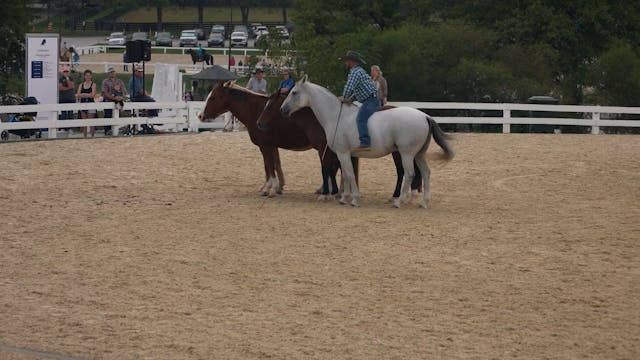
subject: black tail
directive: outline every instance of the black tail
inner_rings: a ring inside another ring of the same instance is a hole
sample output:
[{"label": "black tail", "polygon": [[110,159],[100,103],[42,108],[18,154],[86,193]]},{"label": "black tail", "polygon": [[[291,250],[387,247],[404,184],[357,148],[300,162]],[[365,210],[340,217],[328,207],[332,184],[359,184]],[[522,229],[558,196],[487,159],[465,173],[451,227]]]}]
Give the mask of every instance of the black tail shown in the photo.
[{"label": "black tail", "polygon": [[431,132],[436,143],[441,147],[444,152],[441,156],[442,160],[448,161],[452,160],[455,154],[451,146],[446,140],[450,137],[446,134],[445,134],[436,121],[430,116],[426,115],[427,120],[429,124]]}]

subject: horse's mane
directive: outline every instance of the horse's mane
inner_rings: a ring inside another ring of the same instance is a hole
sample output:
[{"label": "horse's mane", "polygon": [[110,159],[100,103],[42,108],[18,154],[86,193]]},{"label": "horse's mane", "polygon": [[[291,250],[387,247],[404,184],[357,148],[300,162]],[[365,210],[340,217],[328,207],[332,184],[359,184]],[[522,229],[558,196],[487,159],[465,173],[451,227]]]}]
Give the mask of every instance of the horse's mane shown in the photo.
[{"label": "horse's mane", "polygon": [[268,95],[259,93],[252,91],[233,82],[228,82],[224,84],[224,88],[225,87],[243,92],[249,94],[266,98],[270,97]]},{"label": "horse's mane", "polygon": [[307,80],[306,83],[306,84],[311,85],[317,88],[321,91],[325,93],[326,95],[337,99],[336,95],[334,94],[328,89],[320,85],[319,85]]}]

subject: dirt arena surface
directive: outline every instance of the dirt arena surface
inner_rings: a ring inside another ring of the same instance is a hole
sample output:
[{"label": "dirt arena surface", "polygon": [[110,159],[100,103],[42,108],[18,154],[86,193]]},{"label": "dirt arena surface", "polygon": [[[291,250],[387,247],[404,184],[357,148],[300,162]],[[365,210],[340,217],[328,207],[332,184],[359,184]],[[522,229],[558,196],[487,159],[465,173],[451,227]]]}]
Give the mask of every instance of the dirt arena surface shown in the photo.
[{"label": "dirt arena surface", "polygon": [[[432,170],[432,202],[426,211],[413,204],[394,210],[386,203],[395,182],[391,158],[361,161],[362,208],[343,207],[334,202],[318,203],[312,193],[321,180],[316,153],[281,152],[287,182],[284,195],[270,200],[256,195],[264,177],[260,155],[245,133],[204,133],[193,135],[7,143],[0,146],[0,344],[87,359],[548,359],[640,359],[640,139],[636,136],[458,134],[455,146],[458,155],[449,165]],[[31,359],[35,357],[0,349],[0,359]]]}]

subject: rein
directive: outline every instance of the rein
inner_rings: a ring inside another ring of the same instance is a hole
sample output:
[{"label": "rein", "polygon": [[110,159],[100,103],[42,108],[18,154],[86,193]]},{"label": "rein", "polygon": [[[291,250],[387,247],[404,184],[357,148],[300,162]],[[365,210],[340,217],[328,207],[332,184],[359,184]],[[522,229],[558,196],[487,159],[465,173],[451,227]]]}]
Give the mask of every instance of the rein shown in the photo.
[{"label": "rein", "polygon": [[[335,145],[335,140],[337,133],[337,129],[339,125],[344,102],[341,101],[340,108],[337,119],[333,137],[332,142],[332,146]],[[321,161],[323,161],[328,147],[328,141],[325,145],[321,158]]]}]

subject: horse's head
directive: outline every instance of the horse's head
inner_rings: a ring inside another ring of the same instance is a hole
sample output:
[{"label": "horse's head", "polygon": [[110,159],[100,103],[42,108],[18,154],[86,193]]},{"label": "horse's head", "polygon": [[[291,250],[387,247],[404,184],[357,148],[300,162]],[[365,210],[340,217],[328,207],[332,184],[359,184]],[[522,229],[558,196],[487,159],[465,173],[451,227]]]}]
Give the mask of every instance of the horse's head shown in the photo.
[{"label": "horse's head", "polygon": [[278,92],[274,92],[269,98],[257,121],[258,128],[264,131],[268,129],[270,123],[275,120],[281,117],[280,108],[282,104],[286,97]]},{"label": "horse's head", "polygon": [[206,121],[206,119],[213,119],[230,110],[230,82],[225,83],[220,81],[212,90],[206,99],[204,109],[198,116],[201,121]]},{"label": "horse's head", "polygon": [[287,117],[294,112],[300,109],[311,105],[309,93],[307,89],[307,74],[302,79],[297,82],[287,97],[282,104],[280,109],[283,116]]}]

